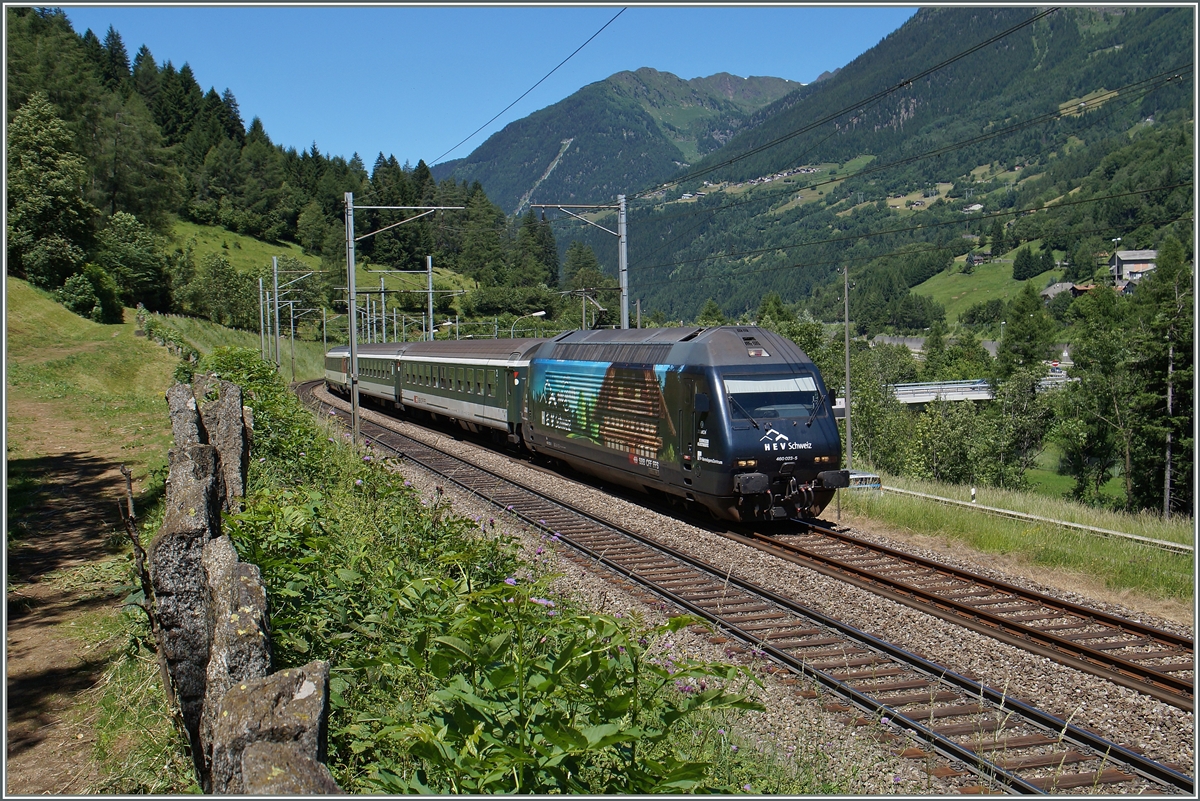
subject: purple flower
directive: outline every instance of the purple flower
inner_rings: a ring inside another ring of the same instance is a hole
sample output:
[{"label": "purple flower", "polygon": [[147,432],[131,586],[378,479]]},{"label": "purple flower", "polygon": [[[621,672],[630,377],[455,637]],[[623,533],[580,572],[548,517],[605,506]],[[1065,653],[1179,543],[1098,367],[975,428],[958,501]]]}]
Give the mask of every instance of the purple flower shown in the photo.
[{"label": "purple flower", "polygon": [[412,485],[411,481],[406,480],[404,483],[404,486],[407,487],[411,487]]},{"label": "purple flower", "polygon": [[332,443],[336,441],[331,437],[326,439],[330,442]]},{"label": "purple flower", "polygon": [[557,604],[551,600],[540,598],[531,598],[531,601],[537,604],[549,607],[553,607]]},{"label": "purple flower", "polygon": [[507,577],[504,581],[507,585],[514,586],[518,583],[515,577]]},{"label": "purple flower", "polygon": [[362,479],[356,479],[355,481],[355,485],[357,486],[361,486],[364,484],[363,483]]},{"label": "purple flower", "polygon": [[544,548],[540,547],[538,547],[536,551],[536,555],[540,555],[544,553]]},{"label": "purple flower", "polygon": [[555,616],[557,613],[553,610],[551,610],[547,612],[548,617],[549,616]]},{"label": "purple flower", "polygon": [[265,457],[260,457],[259,462],[262,463],[266,461]]},{"label": "purple flower", "polygon": [[[743,785],[743,789],[747,792],[751,792],[752,788],[752,784],[746,783],[748,784]],[[735,745],[732,749],[735,753],[737,749]]]},{"label": "purple flower", "polygon": [[727,733],[726,732],[723,728],[719,728],[716,732],[720,735],[724,735]]},{"label": "purple flower", "polygon": [[509,504],[511,505],[506,506],[506,511],[510,511],[514,509],[513,505]]},{"label": "purple flower", "polygon": [[306,456],[305,452],[300,452],[299,455],[302,458]]},{"label": "purple flower", "polygon": [[[730,751],[733,753],[737,753],[739,749],[737,745],[736,744],[730,746]],[[746,785],[746,789],[749,789],[749,785]]]},{"label": "purple flower", "polygon": [[366,462],[370,462],[372,457],[368,455],[363,457],[363,461]]},{"label": "purple flower", "polygon": [[893,778],[893,783],[897,783],[901,782],[901,777],[898,775],[894,775]]},{"label": "purple flower", "polygon": [[559,541],[559,536],[558,532],[555,532],[551,537],[552,542],[553,541]]},{"label": "purple flower", "polygon": [[882,717],[880,722],[884,725],[887,725],[890,721],[891,720],[887,717]]},{"label": "purple flower", "polygon": [[337,413],[335,409],[331,408],[330,410],[329,408],[329,415],[334,416],[336,416]]}]

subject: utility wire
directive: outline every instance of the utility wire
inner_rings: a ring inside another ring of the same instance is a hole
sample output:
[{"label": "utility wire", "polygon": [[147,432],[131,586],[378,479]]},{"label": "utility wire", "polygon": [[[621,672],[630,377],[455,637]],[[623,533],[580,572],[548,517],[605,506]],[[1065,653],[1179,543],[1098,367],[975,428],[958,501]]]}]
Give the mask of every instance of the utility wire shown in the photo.
[{"label": "utility wire", "polygon": [[[1015,124],[1006,128],[909,156],[886,164],[872,165],[856,172],[807,184],[799,187],[790,187],[777,194],[806,191],[905,165],[944,154],[1041,124],[1054,121],[1105,106],[1109,109],[1108,114],[1096,116],[1089,126],[1110,118],[1118,111],[1138,102],[1154,91],[1177,80],[1192,69],[1192,62],[1135,83],[1107,92],[1103,95],[1080,103],[1068,109],[1049,112]],[[717,212],[757,202],[772,202],[772,198],[756,197],[736,201],[698,211],[706,217],[649,253],[649,257],[665,249],[712,219]],[[657,224],[680,218],[694,216],[697,211],[688,211],[656,219]],[[1127,92],[1141,90],[1138,94],[1126,98]],[[1111,102],[1120,97],[1125,102],[1118,104]]]},{"label": "utility wire", "polygon": [[510,109],[552,75],[568,61],[594,39],[623,13],[627,9],[623,8],[606,23],[587,40],[555,67],[532,86],[528,90],[468,136],[432,161],[433,164],[439,163],[444,157],[468,141]]},{"label": "utility wire", "polygon": [[642,197],[667,187],[673,186],[730,165],[808,132],[868,103],[872,103],[911,85],[915,82],[960,60],[1020,30],[1057,11],[1057,7],[1052,7],[1031,17],[988,39],[973,46],[890,87],[823,117],[796,130],[754,148],[744,153],[703,169],[692,172],[666,183],[639,193],[633,197]]}]

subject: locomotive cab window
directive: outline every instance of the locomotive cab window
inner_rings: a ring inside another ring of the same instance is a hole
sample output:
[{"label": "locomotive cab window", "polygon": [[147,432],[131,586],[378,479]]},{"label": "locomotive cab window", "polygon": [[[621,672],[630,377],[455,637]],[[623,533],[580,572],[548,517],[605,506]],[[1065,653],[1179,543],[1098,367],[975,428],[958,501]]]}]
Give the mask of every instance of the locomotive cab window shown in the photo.
[{"label": "locomotive cab window", "polygon": [[764,377],[725,378],[724,383],[729,400],[731,419],[736,424],[747,425],[758,420],[784,418],[807,417],[812,411],[818,399],[817,384],[812,376]]}]

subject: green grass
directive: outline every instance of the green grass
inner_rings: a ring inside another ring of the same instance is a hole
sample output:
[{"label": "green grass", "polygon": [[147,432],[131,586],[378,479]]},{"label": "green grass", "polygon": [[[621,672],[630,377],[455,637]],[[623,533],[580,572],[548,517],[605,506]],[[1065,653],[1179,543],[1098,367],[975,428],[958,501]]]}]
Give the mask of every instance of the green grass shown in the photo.
[{"label": "green grass", "polygon": [[[1175,554],[1127,540],[1079,532],[1045,523],[1026,522],[997,517],[978,510],[945,505],[893,493],[843,492],[842,504],[850,509],[909,532],[961,542],[983,552],[1007,555],[1030,564],[1092,577],[1113,591],[1133,591],[1157,599],[1172,599],[1190,602],[1193,597],[1194,571],[1192,556]],[[978,504],[1165,541],[1195,544],[1192,518],[1163,519],[1153,514],[1129,514],[1098,509],[1032,492],[1020,492],[981,487],[976,489]],[[969,502],[970,487],[884,475],[883,485]]]},{"label": "green grass", "polygon": [[[120,610],[113,602],[98,610],[63,621],[58,626],[66,636],[82,644],[85,653],[104,662],[100,680],[84,693],[84,701],[67,713],[74,723],[88,727],[94,734],[93,756],[99,777],[85,791],[90,794],[171,794],[199,792],[182,733],[173,726],[171,713],[159,684],[160,675],[156,658],[144,645],[151,640],[144,616],[130,606]],[[43,581],[55,587],[85,598],[110,597],[117,601],[126,594],[133,574],[129,556],[66,568],[47,575]]]},{"label": "green grass", "polygon": [[[1009,261],[977,265],[971,275],[958,271],[962,265],[956,264],[952,271],[944,271],[913,288],[911,292],[929,297],[945,307],[947,322],[954,323],[969,306],[997,298],[1007,300],[1019,293],[1024,282],[1012,280],[1012,260],[1015,256],[1015,250],[1002,256]],[[1052,269],[1031,279],[1035,286],[1041,288],[1060,271]]]},{"label": "green grass", "polygon": [[163,397],[178,361],[163,348],[134,335],[136,324],[129,309],[123,324],[103,325],[81,318],[56,302],[51,295],[11,276],[6,279],[8,342],[6,388],[7,455],[9,466],[9,485],[27,500],[37,494],[39,488],[31,483],[26,469],[36,459],[66,450],[98,452],[109,459],[128,463],[139,481],[150,469],[164,464],[170,437]]},{"label": "green grass", "polygon": [[320,259],[303,253],[298,245],[287,243],[271,244],[215,226],[205,226],[178,219],[172,229],[172,248],[185,249],[190,245],[194,249],[196,263],[199,264],[205,255],[215,253],[225,256],[236,269],[245,272],[256,272],[270,267],[273,257],[289,256],[303,262],[313,269],[320,269]]},{"label": "green grass", "polygon": [[[156,318],[179,333],[195,350],[203,355],[209,354],[217,347],[242,347],[260,351],[261,339],[259,333],[228,328],[200,318],[165,315]],[[324,376],[323,357],[325,352],[321,341],[302,340],[298,338],[295,342],[295,380],[301,381],[319,378]],[[292,381],[292,342],[286,337],[281,337],[281,373],[287,381]],[[338,340],[331,337],[329,346],[340,344]],[[320,337],[319,324],[315,335]]]},{"label": "green grass", "polygon": [[[1026,476],[1030,483],[1030,489],[1034,492],[1060,500],[1069,497],[1074,485],[1074,480],[1069,476],[1059,474],[1055,468],[1059,460],[1061,451],[1057,446],[1052,443],[1047,445],[1038,458],[1035,467],[1028,470]],[[1124,487],[1120,477],[1114,476],[1101,488],[1101,494],[1115,501],[1121,501],[1124,497]]]}]

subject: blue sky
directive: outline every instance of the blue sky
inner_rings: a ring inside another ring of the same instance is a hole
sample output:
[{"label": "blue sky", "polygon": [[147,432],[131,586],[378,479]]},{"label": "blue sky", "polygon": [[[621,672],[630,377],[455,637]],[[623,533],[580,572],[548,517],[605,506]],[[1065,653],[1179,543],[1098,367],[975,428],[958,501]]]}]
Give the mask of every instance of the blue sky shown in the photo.
[{"label": "blue sky", "polygon": [[158,62],[189,63],[202,89],[233,90],[246,124],[257,115],[276,144],[303,149],[315,142],[323,153],[348,157],[357,151],[369,169],[379,151],[415,165],[420,158],[430,163],[466,156],[493,132],[616,72],[648,66],[687,79],[725,72],[740,76],[773,76],[806,83],[853,60],[913,16],[916,7],[781,6],[659,7],[631,5],[579,52],[507,112],[451,153],[446,153],[533,86],[621,11],[622,5],[535,7],[289,6],[62,6],[78,34],[91,28],[102,41],[110,25],[120,34],[131,59],[144,43]]}]

